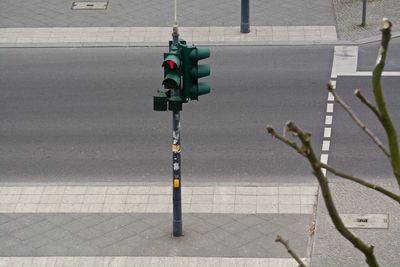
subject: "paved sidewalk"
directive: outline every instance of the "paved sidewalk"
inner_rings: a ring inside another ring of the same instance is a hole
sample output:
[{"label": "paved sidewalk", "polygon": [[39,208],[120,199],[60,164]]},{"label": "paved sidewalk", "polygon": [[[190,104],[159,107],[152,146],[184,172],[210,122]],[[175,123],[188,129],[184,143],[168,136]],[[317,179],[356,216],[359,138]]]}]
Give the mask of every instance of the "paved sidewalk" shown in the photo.
[{"label": "paved sidewalk", "polygon": [[183,188],[183,219],[184,237],[172,238],[171,187],[161,186],[0,186],[0,266],[110,266],[211,266],[293,267],[297,264],[290,258],[282,245],[274,242],[276,235],[281,234],[290,240],[291,245],[304,260],[308,261],[312,240],[310,229],[314,224],[314,214],[316,202],[317,185],[246,186],[195,186]]},{"label": "paved sidewalk", "polygon": [[[166,46],[171,39],[172,27],[90,27],[87,28],[0,28],[0,47],[62,47],[69,46],[73,47],[88,46],[142,46],[146,45],[161,46]],[[205,44],[223,45],[242,44],[258,44],[278,43],[280,42],[293,44],[300,43],[318,44],[323,43],[335,43],[337,40],[335,26],[254,26],[249,34],[241,34],[239,27],[181,27],[179,30],[181,37],[189,43],[195,42]]]},{"label": "paved sidewalk", "polygon": [[[367,228],[349,229],[361,239],[369,244],[374,246],[374,251],[380,266],[400,266],[400,259],[398,255],[400,228],[400,213],[398,203],[391,199],[374,190],[366,188],[353,182],[337,179],[330,178],[330,186],[334,201],[340,214],[387,214],[389,217],[388,228],[376,229]],[[351,267],[366,266],[364,255],[352,246],[352,244],[341,236],[334,227],[328,214],[323,200],[320,194],[318,202],[315,243],[312,255],[312,266],[330,266],[335,267],[346,266]],[[371,181],[388,189],[395,193],[400,194],[398,186],[393,177],[392,179]]]},{"label": "paved sidewalk", "polygon": [[[33,27],[160,27],[171,27],[174,17],[174,1],[156,0],[110,0],[106,10],[70,10],[74,1],[56,0],[1,0],[0,5],[0,28]],[[251,25],[258,26],[301,26],[306,25],[315,26],[324,25],[322,26],[336,25],[331,1],[321,0],[304,0],[300,1],[286,0],[275,1],[251,0],[250,5],[251,14],[250,19]],[[204,0],[200,1],[192,0],[177,0],[178,21],[181,26],[189,27],[220,26],[240,26],[240,1],[222,0]],[[83,2],[80,0],[75,2]]]},{"label": "paved sidewalk", "polygon": [[290,238],[290,244],[302,257],[306,257],[308,241],[308,230],[312,222],[312,216],[288,214],[284,215],[264,214],[229,214],[187,213],[183,215],[184,236],[177,238],[172,236],[172,215],[156,213],[56,213],[48,214],[38,213],[1,213],[0,218],[0,257],[17,256],[21,257],[30,256],[50,257],[55,256],[89,256],[93,257],[110,256],[183,257],[279,258],[289,258],[287,252],[281,244],[273,242],[278,234]]},{"label": "paved sidewalk", "polygon": [[[33,266],[60,267],[69,267],[73,266],[88,267],[96,266],[97,267],[115,267],[119,266],[134,267],[141,267],[146,266],[156,267],[160,266],[169,267],[184,267],[188,266],[209,267],[231,267],[233,266],[248,267],[260,266],[265,267],[293,267],[298,266],[293,259],[275,258],[224,258],[202,257],[128,257],[124,256],[122,257],[17,257],[8,257],[0,258],[0,266],[15,267],[19,267],[23,266],[29,267]],[[306,262],[306,258],[302,260]]]},{"label": "paved sidewalk", "polygon": [[[0,212],[27,212],[31,213],[42,212],[50,213],[59,212],[123,212],[172,213],[172,202],[171,187],[161,186],[2,186],[0,190]],[[299,186],[274,186],[268,187],[218,186],[182,187],[182,206],[183,212],[200,213],[225,213],[248,214],[313,214],[316,201],[317,185],[301,185]]]},{"label": "paved sidewalk", "polygon": [[[153,0],[155,1],[139,0],[130,1],[124,0],[113,0],[109,2],[106,10],[71,10],[72,2],[66,2],[62,0],[34,0],[30,1],[20,0],[5,0],[0,2],[0,47],[74,47],[97,46],[165,46],[171,37],[173,18],[173,1]],[[337,37],[332,3],[324,0],[316,0],[293,1],[289,0],[275,1],[264,1],[260,0],[250,1],[250,16],[251,32],[247,34],[240,33],[240,1],[220,1],[216,2],[211,0],[199,1],[190,0],[186,1],[178,1],[178,21],[180,25],[181,38],[189,42],[201,43],[205,45],[252,45],[287,44],[291,45],[320,44],[329,44],[336,43]]]},{"label": "paved sidewalk", "polygon": [[393,24],[392,32],[397,32],[397,37],[400,30],[400,6],[398,0],[368,0],[367,5],[366,26],[364,27],[360,26],[362,19],[362,1],[351,1],[333,0],[333,3],[336,16],[339,39],[344,40],[357,40],[381,35],[382,19],[385,17],[389,19]]},{"label": "paved sidewalk", "polygon": [[[239,33],[240,17],[240,2],[207,0],[203,1],[187,0],[189,1],[178,1],[178,22],[186,31],[183,37],[192,42],[200,42],[217,45],[222,44],[259,45],[284,44],[288,45],[330,44],[340,41],[355,41],[361,39],[366,41],[379,35],[382,18],[387,16],[394,24],[393,31],[396,36],[400,35],[400,10],[397,0],[380,0],[368,1],[367,14],[367,27],[361,27],[361,1],[316,0],[293,1],[289,0],[275,1],[266,1],[258,0],[250,1],[250,34]],[[173,19],[173,2],[159,0],[150,1],[142,0],[127,1],[123,0],[113,0],[109,2],[106,10],[71,10],[72,2],[41,0],[5,0],[0,2],[0,30],[0,47],[10,47],[97,46],[122,46],[165,45],[165,34],[170,32]],[[147,34],[149,27],[157,28],[152,30]],[[31,28],[23,32],[20,28]],[[85,34],[78,34],[83,28]],[[72,28],[70,33],[64,29]],[[112,35],[109,31],[116,31]],[[209,33],[204,33],[207,28]]]}]

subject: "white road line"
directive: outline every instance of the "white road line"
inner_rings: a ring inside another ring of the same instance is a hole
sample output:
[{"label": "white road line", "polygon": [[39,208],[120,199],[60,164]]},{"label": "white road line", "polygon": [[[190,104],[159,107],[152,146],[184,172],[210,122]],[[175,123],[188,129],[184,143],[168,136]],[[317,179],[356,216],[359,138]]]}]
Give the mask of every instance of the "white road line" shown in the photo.
[{"label": "white road line", "polygon": [[328,156],[329,158],[328,154],[321,154],[321,160],[320,161],[325,164],[329,163],[328,162]]},{"label": "white road line", "polygon": [[324,138],[330,138],[331,136],[331,128],[327,127],[325,127],[324,130]]},{"label": "white road line", "polygon": [[324,140],[323,143],[322,147],[322,151],[329,151],[330,145],[330,141],[328,140]]},{"label": "white road line", "polygon": [[[334,97],[332,93],[330,92],[328,92],[328,101],[334,101]],[[336,85],[337,84],[335,84],[334,89]]]},{"label": "white road line", "polygon": [[[337,82],[336,80],[338,76],[360,76],[358,77],[367,76],[365,77],[372,76],[372,71],[357,71],[358,57],[358,46],[335,46],[334,50],[334,54],[332,66],[331,77],[331,83],[334,89],[336,89]],[[324,138],[327,140],[323,140],[322,150],[325,154],[321,154],[321,162],[328,164],[328,155],[330,148],[330,140],[332,133],[332,126],[324,128]],[[328,96],[326,112],[330,115],[326,115],[325,120],[325,125],[332,125],[333,118],[334,102],[334,97],[329,91]],[[400,76],[400,72],[396,71],[386,71],[382,73],[382,76]],[[321,170],[326,174],[326,169]]]},{"label": "white road line", "polygon": [[[342,73],[353,73],[357,72],[358,50],[358,46],[335,46],[334,52],[334,56],[332,65],[331,78],[331,83],[334,89],[336,89],[336,77]],[[320,160],[323,163],[328,164],[328,155],[330,148],[330,140],[332,131],[332,127],[324,127],[324,138],[329,140],[323,140],[321,157]],[[334,104],[334,97],[332,93],[328,92],[327,104],[325,121],[325,125],[332,125],[333,118]],[[323,175],[326,175],[326,169],[322,168]]]},{"label": "white road line", "polygon": [[331,115],[326,115],[325,120],[325,124],[327,125],[331,125],[333,120],[333,116]]},{"label": "white road line", "polygon": [[356,46],[335,46],[333,63],[331,75],[331,78],[335,78],[343,73],[356,73],[357,71],[358,51],[358,47]]},{"label": "white road line", "polygon": [[327,104],[327,108],[326,112],[329,113],[333,113],[333,109],[334,105],[333,103],[329,103]]}]

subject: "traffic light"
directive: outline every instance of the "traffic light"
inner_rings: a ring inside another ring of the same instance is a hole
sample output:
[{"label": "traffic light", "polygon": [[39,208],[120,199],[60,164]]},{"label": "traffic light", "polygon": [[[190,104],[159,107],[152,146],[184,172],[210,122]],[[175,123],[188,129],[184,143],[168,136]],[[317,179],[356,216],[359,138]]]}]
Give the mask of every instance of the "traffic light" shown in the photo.
[{"label": "traffic light", "polygon": [[[165,90],[170,90],[181,89],[182,74],[181,71],[181,55],[178,50],[173,50],[170,48],[171,53],[164,53],[164,60],[161,67],[164,67],[164,79],[162,83]],[[182,110],[182,98],[178,95],[171,95],[171,92],[169,92],[167,101],[168,105],[168,110],[176,110],[174,111]],[[161,104],[164,111],[165,109],[165,101],[163,98],[163,102],[159,104],[161,109]],[[155,98],[154,101],[161,101]]]},{"label": "traffic light", "polygon": [[210,93],[210,85],[205,82],[199,82],[198,79],[210,75],[210,65],[199,65],[198,62],[200,60],[205,59],[210,57],[210,49],[207,47],[201,47],[191,46],[193,47],[182,46],[182,57],[183,65],[182,69],[183,83],[183,90],[182,94],[183,102],[187,103],[188,99],[194,100],[198,100],[198,96]]},{"label": "traffic light", "polygon": [[162,87],[158,89],[156,94],[153,98],[153,109],[157,111],[165,111],[167,110],[178,111],[182,110],[182,104],[186,103],[190,100],[198,100],[199,96],[210,93],[210,85],[206,82],[199,82],[199,78],[205,77],[210,75],[210,65],[206,64],[198,65],[199,61],[210,57],[210,49],[207,47],[188,46],[185,40],[179,39],[179,43],[173,45],[171,40],[169,44],[169,53],[164,53],[164,60],[162,64],[164,71],[164,78],[162,83]]},{"label": "traffic light", "polygon": [[164,79],[162,83],[166,89],[180,89],[181,81],[181,58],[179,53],[164,53],[164,60],[162,64],[162,67],[164,67]]}]

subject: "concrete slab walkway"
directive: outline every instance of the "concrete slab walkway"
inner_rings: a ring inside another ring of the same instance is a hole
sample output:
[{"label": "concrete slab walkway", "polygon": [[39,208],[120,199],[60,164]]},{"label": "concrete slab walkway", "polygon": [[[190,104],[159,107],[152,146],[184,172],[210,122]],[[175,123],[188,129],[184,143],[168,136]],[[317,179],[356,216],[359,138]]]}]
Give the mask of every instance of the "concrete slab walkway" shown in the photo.
[{"label": "concrete slab walkway", "polygon": [[[62,47],[69,46],[74,47],[97,46],[145,46],[149,45],[156,46],[167,46],[169,40],[171,40],[172,27],[99,27],[77,28],[54,28],[0,28],[0,47]],[[239,44],[243,45],[252,44],[259,44],[282,43],[293,44],[308,43],[312,44],[329,43],[335,43],[337,40],[336,30],[334,26],[254,26],[249,34],[240,34],[240,27],[180,27],[179,31],[182,39],[186,40],[189,43],[196,43],[218,45],[228,45]]]},{"label": "concrete slab walkway", "polygon": [[296,262],[288,256],[286,250],[279,244],[274,242],[277,233],[291,239],[292,246],[304,260],[308,262],[312,237],[310,230],[314,224],[314,214],[318,190],[315,184],[301,185],[253,186],[188,186],[183,188],[183,214],[184,236],[177,238],[172,237],[171,188],[166,186],[147,186],[141,185],[119,186],[90,186],[85,185],[65,186],[36,185],[28,186],[4,185],[0,187],[0,266],[183,266],[212,266],[291,267],[297,266]]}]

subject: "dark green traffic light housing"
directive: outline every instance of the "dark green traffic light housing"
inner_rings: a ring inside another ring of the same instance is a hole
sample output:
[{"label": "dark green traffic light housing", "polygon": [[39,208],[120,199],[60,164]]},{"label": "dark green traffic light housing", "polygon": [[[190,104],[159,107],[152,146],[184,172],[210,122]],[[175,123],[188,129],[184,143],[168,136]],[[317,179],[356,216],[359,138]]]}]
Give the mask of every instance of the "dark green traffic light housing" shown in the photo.
[{"label": "dark green traffic light housing", "polygon": [[164,66],[164,79],[162,83],[166,89],[179,89],[181,84],[181,57],[179,53],[164,53],[164,61],[162,65],[163,68]]},{"label": "dark green traffic light housing", "polygon": [[156,95],[154,96],[153,97],[153,110],[158,111],[167,111],[168,109],[168,99],[170,95],[170,90],[163,87],[160,87],[157,91]]},{"label": "dark green traffic light housing", "polygon": [[188,46],[185,40],[179,39],[178,43],[174,44],[170,40],[169,47],[169,53],[164,53],[164,60],[162,64],[164,71],[164,78],[162,82],[162,86],[158,89],[156,94],[153,98],[153,109],[156,111],[165,111],[167,110],[178,111],[182,110],[182,103],[186,103],[190,100],[198,100],[199,96],[210,93],[210,85],[206,82],[199,82],[199,79],[203,77],[209,76],[211,72],[210,65],[206,64],[198,65],[199,61],[210,57],[210,49],[207,47]]},{"label": "dark green traffic light housing", "polygon": [[188,99],[194,100],[198,100],[198,96],[210,93],[210,85],[206,82],[198,82],[199,78],[209,76],[211,72],[210,65],[199,65],[198,62],[200,60],[205,59],[210,57],[210,49],[207,47],[198,47],[194,46],[190,47],[184,46],[182,48],[182,57],[183,65],[182,69],[183,81],[183,93],[182,97],[184,102],[188,102]]}]

